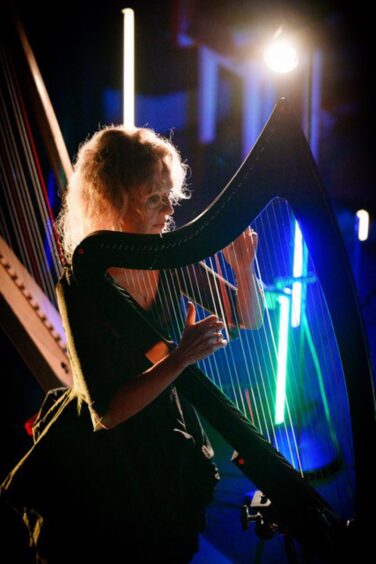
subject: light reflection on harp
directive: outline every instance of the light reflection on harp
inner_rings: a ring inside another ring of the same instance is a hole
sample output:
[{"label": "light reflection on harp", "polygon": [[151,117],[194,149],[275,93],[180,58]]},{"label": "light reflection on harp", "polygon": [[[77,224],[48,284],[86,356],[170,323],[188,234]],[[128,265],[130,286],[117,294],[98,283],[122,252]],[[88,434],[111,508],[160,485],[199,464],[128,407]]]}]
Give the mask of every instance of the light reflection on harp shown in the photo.
[{"label": "light reflection on harp", "polygon": [[[302,474],[312,481],[316,488],[344,518],[355,517],[366,519],[368,493],[373,477],[367,452],[374,433],[372,385],[368,351],[350,270],[339,232],[307,143],[286,102],[282,100],[277,106],[254,148],[235,176],[206,211],[193,221],[175,231],[161,236],[100,232],[87,237],[76,250],[73,261],[73,273],[79,284],[89,288],[96,279],[101,280],[109,267],[161,271],[165,281],[159,297],[162,309],[175,301],[174,318],[178,337],[185,315],[185,299],[176,295],[176,279],[180,288],[196,286],[191,264],[207,272],[206,286],[214,298],[210,307],[203,305],[200,316],[214,308],[219,317],[224,317],[221,306],[212,305],[222,300],[219,280],[228,279],[228,289],[233,287],[233,274],[223,258],[222,250],[251,225],[260,236],[256,273],[264,285],[266,306],[263,326],[254,331],[241,328],[226,349],[200,363],[201,372],[194,368],[176,384],[247,462],[241,470],[278,505],[288,504],[287,496],[299,498],[298,488],[287,491],[272,485],[273,478],[267,471],[267,455],[263,471],[252,468],[252,459],[262,452],[248,439],[244,424],[244,417],[251,421],[274,446]],[[202,285],[198,283],[194,298],[200,305]],[[222,399],[224,394],[236,407],[236,411]]]},{"label": "light reflection on harp", "polygon": [[1,257],[1,326],[37,380],[44,391],[71,383],[71,374],[65,346],[65,336],[56,307],[55,284],[62,271],[53,226],[53,217],[48,205],[46,179],[42,170],[46,161],[54,172],[56,184],[62,189],[72,167],[52,107],[36,62],[20,21],[14,15],[3,20],[2,30],[1,55],[0,143],[1,147],[1,213],[0,217],[1,235],[0,247]]}]

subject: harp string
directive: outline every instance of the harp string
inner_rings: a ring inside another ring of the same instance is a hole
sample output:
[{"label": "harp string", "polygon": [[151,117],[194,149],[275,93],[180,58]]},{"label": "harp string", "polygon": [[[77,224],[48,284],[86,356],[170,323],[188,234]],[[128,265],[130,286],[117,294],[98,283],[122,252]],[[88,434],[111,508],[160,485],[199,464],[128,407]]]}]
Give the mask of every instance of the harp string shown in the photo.
[{"label": "harp string", "polygon": [[[210,273],[216,272],[213,266],[211,257],[209,257],[204,261],[205,267],[205,275],[208,286],[210,290],[210,295],[213,305],[213,311],[224,323],[225,339],[230,340],[230,334],[229,321],[224,312],[224,308],[222,307],[221,296],[218,285],[218,280],[215,275],[210,276]],[[230,387],[237,405],[239,405],[237,394],[237,382],[239,378],[236,369],[235,371],[231,370],[233,357],[229,358],[227,348],[222,352],[231,377],[228,381],[227,387]],[[218,374],[217,378],[218,380],[220,389],[224,392],[225,382],[222,381],[221,372],[217,358],[219,359],[221,355],[213,355],[207,359],[210,359],[211,369],[209,373],[211,376],[212,381],[215,380],[215,374]],[[206,316],[205,308],[201,308],[201,320]],[[200,302],[205,305],[205,300]],[[226,391],[228,396],[228,388]]]},{"label": "harp string", "polygon": [[[222,355],[228,376],[226,386],[221,379],[222,372],[215,354],[201,362],[202,367],[209,376],[227,395],[232,397],[233,401],[244,414],[250,414],[249,404],[251,395],[253,400],[255,413],[252,417],[257,419],[258,425],[268,438],[278,445],[278,441],[272,425],[272,408],[268,399],[267,386],[262,376],[261,363],[258,352],[259,347],[254,347],[257,355],[252,355],[249,344],[249,339],[245,338],[245,333],[240,332],[239,341],[243,359],[242,365],[247,369],[245,386],[244,379],[240,377],[233,351],[231,347],[225,349]],[[221,299],[223,291],[220,286],[220,282],[224,279],[224,269],[229,269],[222,253],[218,253],[216,257],[207,259],[204,270],[212,304],[218,304],[213,311],[221,318],[227,320]],[[197,271],[186,267],[180,270],[184,288],[195,287],[197,290],[197,301],[202,304],[206,303],[200,289],[200,284],[197,278]],[[165,298],[165,305],[179,302],[176,295],[176,284],[168,284],[162,285],[162,292],[168,294],[169,299]],[[172,310],[176,325],[182,328],[187,310],[183,307],[183,316],[180,308]],[[252,383],[251,374],[260,373],[261,382]],[[198,308],[198,321],[209,313],[202,309]],[[227,337],[231,333],[227,321],[225,328]],[[266,348],[271,358],[270,346]],[[258,396],[258,401],[256,401],[254,387]],[[259,348],[264,355],[265,349]],[[217,267],[222,262],[222,268]],[[267,399],[262,402],[262,396]],[[273,331],[269,331],[269,333],[273,336]],[[292,451],[291,444],[288,449]],[[264,325],[262,331],[266,331]]]},{"label": "harp string", "polygon": [[[328,396],[335,397],[331,391],[331,375],[337,371],[333,356],[332,347],[325,347],[324,336],[330,334],[328,325],[329,319],[328,313],[324,311],[324,301],[321,297],[318,291],[318,280],[314,286],[310,285],[310,293],[315,296],[313,301],[315,305],[314,309],[310,308],[312,321],[308,321],[307,316],[307,308],[304,307],[301,317],[302,328],[301,333],[301,340],[307,343],[307,354],[311,357],[313,377],[307,381],[307,393],[320,398],[321,404],[322,420],[326,422],[327,433],[322,434],[321,445],[322,450],[328,453],[332,450],[338,458],[340,455],[337,438],[333,425]],[[315,346],[312,332],[309,326],[313,323],[320,329],[314,333],[317,346]],[[326,350],[326,354],[321,355],[321,361],[315,349]],[[313,437],[315,424],[313,421],[311,432]],[[300,396],[300,390],[298,389],[294,396]],[[330,375],[330,377],[325,379],[324,374]],[[309,270],[313,271],[314,268],[312,264]]]},{"label": "harp string", "polygon": [[[267,318],[261,329],[262,338],[266,346],[262,347],[255,344],[256,334],[249,331],[240,331],[239,335],[242,352],[244,366],[248,368],[248,383],[250,388],[256,384],[258,403],[261,407],[263,424],[260,430],[264,429],[264,433],[271,442],[274,441],[278,448],[278,440],[274,433],[270,423],[272,418],[271,403],[273,396],[265,393],[266,385],[261,366],[267,357],[271,358],[271,346],[275,345],[275,338],[272,330],[269,331],[270,338],[267,336],[268,328],[271,329],[270,318]],[[260,279],[261,275],[256,256],[256,267],[257,275]],[[262,399],[262,396],[267,398],[266,404]],[[237,269],[241,266],[237,260]],[[249,284],[254,283],[250,279]],[[238,319],[238,326],[240,324]]]},{"label": "harp string", "polygon": [[[353,464],[352,446],[340,444],[340,437],[351,437],[349,414],[347,398],[343,382],[343,373],[333,329],[325,299],[311,259],[308,257],[306,281],[306,304],[302,304],[302,313],[300,339],[303,343],[299,349],[295,349],[294,356],[297,360],[291,368],[289,379],[293,387],[293,400],[301,414],[297,419],[298,438],[302,446],[301,450],[305,457],[304,440],[310,440],[313,446],[312,451],[321,450],[327,461],[315,471],[317,479],[324,478],[328,472],[328,460],[342,466],[342,472],[338,471],[337,490],[338,504],[344,497],[342,488],[345,487],[348,492],[354,492],[351,474],[346,467]],[[290,223],[290,232],[295,221],[285,202],[283,214]],[[299,364],[304,360],[307,366],[299,370]],[[298,346],[298,341],[292,340],[292,344]]]},{"label": "harp string", "polygon": [[2,212],[1,234],[10,245],[19,255],[22,262],[48,295],[51,301],[55,302],[54,284],[60,273],[61,268],[57,258],[59,255],[53,229],[53,220],[52,211],[49,205],[44,180],[35,146],[31,125],[28,121],[25,104],[12,61],[5,49],[1,49],[2,75],[3,88],[1,98],[1,142],[3,146],[1,168],[4,204],[9,216]]},{"label": "harp string", "polygon": [[[266,213],[266,217],[268,221],[266,237],[272,235],[274,242],[274,237],[277,237],[276,242],[268,245],[267,249],[272,249],[273,253],[272,262],[268,256],[266,256],[265,270],[268,267],[267,263],[276,265],[277,271],[281,272],[281,277],[288,278],[291,271],[291,246],[292,240],[288,226],[289,224],[284,217],[281,222],[278,212],[278,207],[272,203],[269,209],[270,213]],[[284,436],[286,437],[290,459],[295,461],[295,465],[303,474],[303,470],[298,445],[298,441],[297,432],[293,423],[293,419],[288,395],[285,392],[284,397],[285,411],[286,417],[283,421]],[[294,339],[291,339],[290,328],[286,332],[286,347],[290,351],[290,355],[294,358],[298,358]],[[296,362],[286,364],[286,381],[292,381],[292,385],[294,385],[294,370],[291,368],[296,365]],[[283,299],[287,299],[288,307],[288,311],[287,326],[290,327],[291,317],[291,300],[286,291],[285,287],[282,287]],[[277,397],[278,375],[276,372],[274,376],[275,402],[275,406],[278,399]],[[294,447],[292,450],[290,442],[290,434]],[[278,331],[284,330],[279,326]],[[296,461],[293,456],[293,451],[296,457]],[[275,280],[273,286],[276,286]],[[283,306],[280,302],[280,308]]]},{"label": "harp string", "polygon": [[[243,358],[242,364],[246,369],[246,383],[244,392],[244,378],[240,377],[235,356],[231,347],[225,348],[222,355],[223,359],[220,364],[215,355],[209,357],[200,363],[207,374],[227,395],[231,397],[239,409],[245,414],[249,414],[249,404],[251,395],[254,403],[255,416],[259,427],[269,439],[274,441],[278,448],[278,441],[272,425],[272,410],[266,390],[266,384],[263,378],[258,350],[265,354],[265,349],[254,347],[257,355],[253,355],[250,349],[249,341],[241,331],[238,338]],[[231,334],[221,299],[223,291],[220,287],[220,281],[224,279],[224,270],[229,268],[221,252],[214,258],[209,257],[206,262],[200,264],[203,268],[212,304],[214,304],[214,313],[226,321],[225,329],[227,337]],[[162,285],[161,294],[165,294],[164,299],[165,307],[170,307],[176,326],[182,328],[184,324],[186,309],[183,302],[183,308],[171,308],[171,303],[180,303],[177,294],[176,284],[170,284],[167,277],[167,283]],[[198,304],[205,304],[205,299],[201,292],[201,286],[197,276],[197,271],[189,267],[181,268],[180,276],[185,288],[195,288]],[[197,311],[198,321],[210,313],[199,307]],[[227,374],[226,383],[222,382],[221,375],[223,371],[220,366],[224,362]],[[251,374],[260,374],[261,382],[252,383]],[[134,284],[133,274],[129,274],[132,284]],[[270,346],[266,348],[271,358]],[[219,263],[223,264],[222,268],[218,269]],[[258,396],[256,401],[254,387]],[[262,397],[266,397],[267,401],[262,401]],[[273,335],[273,331],[269,330],[269,334]],[[266,331],[264,324],[262,331]]]},{"label": "harp string", "polygon": [[[184,319],[182,319],[182,329],[187,313],[187,300],[192,299],[200,304],[204,304],[205,300],[201,290],[201,285],[197,278],[197,273],[188,266],[181,269],[176,269],[176,273],[178,280],[180,279],[180,289],[183,293],[185,288],[186,293],[185,294],[186,298],[183,302]],[[222,385],[220,373],[218,369],[217,360],[214,356],[208,356],[203,362],[205,373],[210,374],[216,374],[215,382],[218,387]],[[202,311],[200,308],[196,308],[196,321],[200,321],[204,316]],[[189,288],[194,288],[197,296],[196,301],[194,296],[189,296],[190,292],[186,291]],[[212,299],[214,298],[211,286],[210,284],[208,285]],[[176,337],[180,338],[181,330]],[[207,276],[207,270],[204,270],[206,278]]]},{"label": "harp string", "polygon": [[[242,371],[246,376],[245,378],[241,378],[237,375],[238,394],[240,395],[241,401],[236,398],[236,403],[239,409],[246,415],[248,411],[245,406],[248,408],[248,404],[246,396],[244,394],[244,387],[252,389],[252,374],[261,373],[259,369],[260,365],[258,350],[256,348],[256,354],[252,355],[250,348],[250,343],[246,331],[239,330],[238,335],[242,361]],[[269,440],[271,439],[267,422],[269,417],[268,410],[268,404],[266,407],[266,412],[263,404],[260,401],[255,404],[256,413],[262,429],[263,427]],[[232,357],[232,365],[236,368],[237,362],[231,347],[229,350],[225,349],[225,354],[231,353]],[[228,274],[229,272],[229,268],[222,253],[221,252],[220,260]],[[235,320],[238,327],[240,326],[240,322],[237,311],[235,311]],[[240,265],[236,255],[235,256],[238,268]],[[259,404],[261,409],[258,408]]]},{"label": "harp string", "polygon": [[[294,411],[300,412],[304,411],[304,402],[297,390],[299,374],[304,374],[304,370],[296,370],[299,363],[299,352],[291,328],[291,294],[287,282],[291,276],[291,245],[292,241],[291,230],[291,224],[282,212],[282,222],[279,216],[277,206],[271,205],[270,209],[271,213],[267,217],[267,226],[263,236],[267,237],[273,234],[273,243],[268,246],[272,253],[264,260],[264,273],[268,271],[268,263],[278,266],[271,282],[271,289],[272,299],[276,301],[277,310],[282,309],[281,299],[286,300],[288,305],[286,327],[279,327],[279,331],[284,331],[288,353],[285,363],[284,403],[285,415],[283,422],[276,425],[278,434],[283,427],[282,437],[286,437],[288,449],[286,453],[286,443],[282,446],[284,454],[303,472],[303,466],[299,451],[300,433],[298,421],[293,425],[294,420],[289,395],[294,405]],[[290,434],[294,447],[294,453],[297,459],[294,459],[290,442]],[[274,373],[274,385],[276,390],[278,385],[277,380],[278,376]],[[282,229],[277,226],[282,223]]]},{"label": "harp string", "polygon": [[[281,230],[277,231],[279,238],[275,260],[280,262],[279,263],[281,271],[281,278],[288,277],[290,271],[291,273],[291,260],[290,253],[281,254],[282,249],[291,249],[291,237],[287,237],[288,230],[285,228],[281,234]],[[296,361],[289,363],[286,367],[286,380],[294,387],[294,377]],[[287,335],[289,338],[287,345],[291,356],[296,359],[298,356],[294,339],[292,337],[290,329],[289,328]],[[289,398],[286,394],[285,406],[288,417],[288,424],[293,430],[292,416]],[[275,231],[278,224],[278,219],[274,209],[273,208],[271,228]],[[288,326],[290,326],[291,320],[291,298],[288,296]],[[296,434],[294,430],[293,439],[299,454],[298,444],[299,437],[297,437],[298,429]],[[278,285],[274,279],[273,284],[278,293],[279,290]],[[288,289],[283,285],[282,291],[285,296]],[[302,466],[301,460],[299,465]]]},{"label": "harp string", "polygon": [[[265,302],[265,319],[261,329],[253,335],[254,341],[253,347],[251,347],[251,342],[247,338],[248,359],[251,360],[252,371],[250,375],[250,388],[254,397],[253,387],[256,386],[257,396],[253,398],[256,406],[257,406],[256,400],[262,406],[264,405],[262,398],[262,389],[265,394],[265,384],[262,382],[263,366],[270,366],[272,373],[275,369],[273,360],[277,350],[274,334],[269,313]],[[270,441],[275,443],[278,449],[278,439],[273,430],[272,437],[270,433],[270,424],[267,423],[271,421],[270,405],[268,401],[267,405],[268,411],[268,419],[264,418],[264,425],[258,427],[263,434],[268,437]],[[261,273],[258,259],[256,256],[256,275],[261,281]],[[274,400],[274,390],[272,390],[269,382],[269,395],[272,403]],[[257,369],[254,367],[253,360],[255,356],[257,360]],[[255,383],[252,383],[252,379],[251,374],[254,374]],[[264,301],[267,299],[264,296]],[[263,430],[265,427],[266,431]]]},{"label": "harp string", "polygon": [[[221,291],[218,279],[214,276],[209,279],[209,271],[217,272],[214,262],[218,263],[218,252],[214,259],[210,257],[207,259],[210,270],[206,270],[206,275],[210,283],[214,304],[219,304],[219,307],[215,307],[215,313],[220,319],[224,320],[225,326],[225,337],[229,342],[231,339],[230,319],[229,321],[222,306],[221,295]],[[228,381],[230,385],[234,402],[241,411],[244,412],[245,408],[240,391],[240,376],[236,366],[234,355],[231,346],[229,350],[227,347],[222,351],[228,371],[229,377]],[[221,390],[226,391],[228,396],[228,390],[225,390],[225,384],[221,382]],[[220,370],[217,364],[216,369]]]},{"label": "harp string", "polygon": [[[217,382],[221,390],[225,392],[227,396],[231,396],[236,404],[240,405],[238,397],[238,389],[237,382],[239,382],[239,377],[231,348],[229,353],[227,347],[222,351],[223,355],[218,355],[220,361],[221,356],[225,359],[224,360],[228,374],[231,374],[231,378],[227,379],[227,382],[222,381],[221,376],[222,372],[216,359],[216,354],[207,359],[213,364],[213,358],[215,362],[215,370],[211,369],[208,373],[211,377],[212,381]],[[203,261],[206,282],[210,290],[210,295],[213,306],[213,312],[224,321],[225,325],[224,331],[226,339],[230,340],[230,334],[229,321],[226,316],[220,300],[221,295],[218,285],[218,278],[214,275],[217,274],[209,256],[209,258]],[[200,315],[201,319],[206,315],[205,310],[201,309]],[[204,297],[200,297],[200,302],[205,305]],[[203,366],[206,363],[202,362]]]},{"label": "harp string", "polygon": [[[244,407],[249,404],[249,393],[247,397],[243,389],[245,385],[251,389],[255,386],[252,383],[252,374],[256,379],[256,388],[259,400],[255,403],[257,418],[259,422],[259,427],[269,439],[274,441],[278,448],[278,442],[277,438],[273,432],[273,428],[270,424],[272,417],[271,403],[269,400],[269,396],[266,392],[266,386],[260,366],[259,349],[262,354],[265,350],[270,352],[270,345],[265,348],[253,347],[253,353],[252,355],[250,344],[250,336],[252,332],[246,331],[239,331],[239,341],[241,352],[243,370],[246,374],[246,378],[242,378],[242,383],[236,372],[236,383],[237,393],[233,399],[240,410],[247,416],[247,409]],[[218,265],[221,259],[225,269],[229,269],[221,252],[220,260],[215,261]],[[224,354],[227,355],[229,351],[232,355],[232,348],[225,349]],[[235,260],[237,268],[241,266],[235,254]],[[236,370],[236,362],[232,359],[232,365]],[[253,285],[254,279],[250,278],[248,283]],[[266,332],[266,324],[263,324],[263,331]],[[262,401],[261,397],[263,395],[267,402]],[[240,326],[239,318],[236,325]],[[273,341],[273,332],[271,331],[271,336]],[[234,375],[229,379],[234,380]],[[268,339],[264,340],[268,343]]]}]

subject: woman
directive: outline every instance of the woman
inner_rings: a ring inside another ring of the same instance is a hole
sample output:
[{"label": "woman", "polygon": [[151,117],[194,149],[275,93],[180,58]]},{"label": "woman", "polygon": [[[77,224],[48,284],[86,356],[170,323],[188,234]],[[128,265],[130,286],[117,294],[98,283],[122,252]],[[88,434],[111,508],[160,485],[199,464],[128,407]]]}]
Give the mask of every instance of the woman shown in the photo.
[{"label": "woman", "polygon": [[[213,313],[197,323],[195,307],[190,301],[179,340],[172,346],[171,333],[174,320],[160,304],[168,297],[178,306],[180,291],[210,311],[216,311],[201,286],[199,296],[191,295],[191,287],[173,274],[110,268],[103,280],[93,280],[81,287],[72,275],[69,264],[74,250],[84,237],[97,230],[113,230],[134,233],[159,234],[171,228],[173,206],[189,195],[184,184],[186,169],[174,147],[149,129],[139,128],[108,127],[98,132],[81,147],[58,222],[68,266],[57,287],[58,302],[66,333],[74,380],[73,388],[48,393],[34,428],[35,444],[2,485],[4,499],[26,513],[26,520],[43,562],[50,564],[76,563],[161,562],[178,564],[189,562],[198,549],[198,535],[205,525],[204,509],[211,500],[219,476],[213,460],[213,450],[194,409],[176,389],[174,384],[189,366],[227,345],[222,333],[224,326],[260,327],[263,314],[263,295],[253,271],[258,236],[249,229],[223,252],[232,269],[237,283],[236,295],[228,295],[230,306],[220,318]],[[246,444],[252,459],[256,484],[263,483],[286,510],[296,534],[313,547],[330,544],[334,528],[335,552],[343,541],[342,528],[326,503],[244,418],[240,428],[247,427]]]},{"label": "woman", "polygon": [[[164,535],[159,532],[152,553],[154,558],[157,549],[165,562],[168,557],[167,545],[175,544],[169,558],[177,563],[185,541],[181,538],[188,536],[187,547],[182,551],[184,559],[189,559],[197,546],[197,532],[202,526],[202,507],[212,497],[212,492],[203,492],[201,500],[192,500],[193,492],[186,482],[189,473],[195,471],[192,460],[184,460],[192,443],[196,443],[200,457],[199,464],[206,465],[201,480],[215,484],[216,468],[207,463],[214,454],[192,408],[179,398],[173,383],[186,367],[202,359],[226,345],[221,331],[225,323],[215,315],[210,315],[201,321],[195,322],[195,306],[190,301],[181,340],[171,352],[159,341],[145,337],[143,327],[142,334],[134,338],[135,324],[132,324],[132,338],[127,334],[126,353],[132,360],[119,362],[120,375],[114,376],[114,385],[110,384],[108,377],[103,377],[104,366],[93,365],[86,354],[77,381],[90,408],[94,429],[111,430],[123,428],[124,435],[133,427],[131,435],[145,440],[140,430],[146,418],[151,425],[161,425],[161,419],[166,418],[165,426],[157,433],[161,452],[154,448],[154,460],[167,448],[169,456],[181,456],[182,463],[187,465],[187,474],[180,477],[182,483],[176,483],[177,475],[172,478],[177,490],[186,489],[185,493],[171,492],[173,506],[181,497],[180,505],[170,520],[166,517]],[[172,223],[173,205],[189,195],[184,184],[186,170],[176,149],[149,129],[126,130],[121,127],[110,127],[99,132],[81,148],[60,220],[67,256],[85,235],[98,229],[113,229],[130,233],[159,234],[169,229]],[[248,241],[241,237],[236,248],[230,247],[226,252],[227,260],[239,266],[236,270],[239,282],[239,301],[243,308],[242,323],[257,325],[262,314],[257,283],[250,284],[249,272],[252,268],[257,239],[254,233],[248,235]],[[118,295],[127,294],[143,311],[143,315],[158,317],[153,310],[161,283],[160,273],[110,268],[108,281]],[[134,362],[139,350],[154,362],[150,367],[143,369],[142,362]],[[168,469],[162,465],[158,475],[159,482],[164,483]],[[166,507],[170,504],[165,498],[168,488],[166,483],[160,495]],[[172,406],[174,415],[167,420],[165,414]],[[107,322],[111,318],[105,305],[104,314]],[[178,524],[176,514],[187,514]],[[128,331],[117,326],[117,330],[124,336]],[[92,329],[85,327],[81,329],[87,336]],[[151,478],[146,471],[144,479],[148,484]],[[157,519],[161,519],[161,511],[155,510]],[[96,334],[89,342],[98,342]],[[135,415],[140,421],[140,427],[135,422]],[[144,518],[141,511],[139,517],[141,523]],[[77,233],[77,226],[81,226],[82,231]],[[78,347],[77,338],[72,347]],[[100,303],[107,304],[106,297]],[[178,540],[174,539],[174,527]],[[184,425],[177,425],[183,419]]]},{"label": "woman", "polygon": [[[159,234],[169,229],[172,223],[173,205],[189,195],[184,184],[186,168],[182,163],[176,149],[149,129],[136,129],[127,132],[122,128],[111,127],[101,131],[81,148],[60,219],[64,244],[68,257],[82,238],[90,232],[102,229],[112,229],[130,233]],[[227,343],[222,336],[223,322],[213,315],[195,324],[195,306],[190,301],[185,327],[180,344],[146,372],[131,380],[115,393],[106,413],[101,415],[101,425],[106,428],[112,428],[140,411],[170,385],[185,368],[221,348]],[[257,234],[249,232],[226,250],[225,255],[229,263],[233,264],[238,282],[238,316],[244,325],[250,327],[258,326],[262,318],[261,290],[251,272],[257,243]],[[143,309],[149,310],[155,301],[159,282],[159,272],[128,271],[120,268],[111,268],[109,273],[115,282],[129,293]]]},{"label": "woman", "polygon": [[[189,562],[198,548],[198,534],[204,528],[204,506],[211,501],[219,472],[212,461],[213,451],[194,409],[176,390],[173,384],[186,368],[227,345],[222,333],[224,322],[235,323],[212,314],[197,323],[194,303],[189,302],[181,338],[174,348],[167,346],[171,322],[158,308],[165,278],[160,273],[110,268],[104,281],[93,281],[89,288],[80,288],[72,277],[69,265],[74,250],[85,235],[101,229],[148,234],[161,234],[172,226],[173,206],[189,196],[185,183],[186,168],[172,144],[145,128],[106,127],[81,146],[58,222],[68,266],[57,288],[59,306],[66,332],[74,377],[74,388],[61,394],[49,394],[41,411],[36,427],[38,438],[33,452],[8,481],[6,488],[19,505],[30,507],[43,523],[38,541],[39,552],[49,563],[66,562]],[[250,230],[224,251],[226,259],[233,268],[238,284],[234,315],[245,327],[256,327],[262,322],[262,302],[261,289],[252,272],[258,236]],[[182,289],[177,280],[171,280],[178,292]],[[141,320],[151,321],[151,328]]]}]

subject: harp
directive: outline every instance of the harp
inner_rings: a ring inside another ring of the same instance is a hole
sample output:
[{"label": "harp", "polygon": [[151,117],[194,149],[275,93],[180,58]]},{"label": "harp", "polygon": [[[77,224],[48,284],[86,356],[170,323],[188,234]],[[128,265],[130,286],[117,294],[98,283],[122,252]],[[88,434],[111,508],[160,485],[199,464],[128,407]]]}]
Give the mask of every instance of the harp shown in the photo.
[{"label": "harp", "polygon": [[[303,136],[285,102],[280,102],[254,149],[237,174],[205,213],[190,224],[163,236],[140,236],[112,233],[99,233],[82,242],[75,255],[74,274],[82,286],[102,277],[109,266],[167,271],[186,268],[195,263],[206,264],[211,272],[219,270],[213,257],[252,223],[260,235],[259,278],[263,281],[267,299],[268,333],[263,336],[263,329],[255,331],[253,347],[267,341],[276,331],[286,299],[290,304],[293,284],[300,283],[306,302],[313,299],[308,294],[320,283],[319,295],[315,295],[321,308],[330,313],[324,320],[330,336],[321,338],[321,355],[314,335],[312,318],[302,329],[296,329],[294,337],[309,360],[310,370],[302,370],[304,355],[298,361],[299,385],[292,390],[285,403],[286,421],[276,425],[273,421],[276,395],[278,343],[273,343],[274,353],[263,361],[249,362],[252,349],[247,352],[245,365],[238,371],[247,374],[246,383],[239,386],[246,392],[239,397],[238,388],[231,381],[211,383],[212,367],[207,363],[179,382],[182,391],[247,461],[257,450],[257,444],[249,444],[248,419],[252,420],[272,443],[314,484],[312,491],[302,487],[300,500],[320,504],[322,498],[314,496],[316,490],[345,517],[356,516],[366,521],[369,493],[372,489],[373,469],[367,453],[374,438],[372,388],[367,348],[353,285],[343,246],[315,166]],[[269,239],[271,254],[262,249],[273,227],[283,224],[285,237],[281,250],[291,248],[296,219],[304,240],[302,255],[306,264],[300,276],[291,274],[291,256],[287,262],[290,266],[274,274],[273,263],[278,263],[278,251]],[[256,476],[246,463],[242,470],[281,507],[295,496],[299,497],[300,482],[294,474],[293,484],[285,498],[283,488],[273,487],[274,480],[262,471]],[[311,453],[327,445],[328,456],[320,462],[303,457],[303,443],[293,438],[292,429],[300,421],[300,435],[309,428],[309,418],[323,416],[324,432],[317,428],[305,437],[311,440]],[[50,317],[41,307],[35,307],[21,280],[18,264],[7,258],[5,262],[7,275],[26,301],[35,318]],[[333,385],[327,389],[331,366],[324,372],[320,365],[326,342],[335,355],[336,379],[334,384],[340,392],[337,410],[332,412]],[[57,373],[57,379],[44,380],[43,387],[47,389],[70,381],[70,375]],[[62,168],[60,156],[54,164],[57,178],[69,177],[69,162]],[[335,477],[341,494],[333,497],[321,491]],[[240,358],[235,351],[245,340],[242,328],[239,336],[233,338],[234,359]],[[30,77],[30,67],[35,67],[32,58],[25,62],[23,54],[21,66]],[[302,394],[307,387],[309,395],[294,408],[294,399]],[[216,363],[224,374],[228,361],[220,357]],[[271,380],[256,380],[258,372],[270,373]],[[56,155],[55,143],[50,138],[43,142]],[[50,131],[50,127],[42,115],[42,132]],[[40,109],[39,95],[33,86],[33,99]],[[289,512],[299,511],[300,506],[290,506]],[[18,250],[11,238],[6,237],[13,249]],[[261,442],[262,454],[267,453],[267,446]],[[19,27],[24,46],[28,51],[23,32]],[[301,450],[289,447],[296,441]],[[264,211],[272,212],[265,221]],[[43,288],[45,283],[33,274]],[[225,272],[229,280],[231,286],[231,272]],[[338,418],[342,409],[345,418]],[[219,256],[219,264],[226,268]],[[38,296],[37,306],[43,299]]]},{"label": "harp", "polygon": [[[369,354],[353,281],[338,227],[308,145],[287,102],[280,100],[254,147],[236,174],[215,200],[199,217],[175,231],[161,235],[140,235],[106,231],[94,233],[81,242],[73,256],[73,274],[80,286],[90,288],[95,280],[102,280],[109,266],[150,271],[157,270],[179,276],[185,288],[195,285],[192,264],[210,273],[208,284],[213,297],[211,308],[221,317],[225,319],[222,286],[234,288],[233,274],[223,257],[223,250],[251,225],[261,236],[255,273],[264,285],[265,311],[263,326],[255,330],[240,328],[235,336],[231,327],[227,328],[229,346],[190,370],[178,380],[177,386],[242,457],[242,470],[272,501],[282,513],[297,517],[305,505],[325,506],[324,498],[344,519],[355,517],[365,524],[373,473],[368,452],[374,438],[374,409]],[[179,301],[176,314],[177,326],[184,319],[185,297]],[[249,421],[254,423],[266,441],[248,434]],[[263,468],[254,462],[259,456],[265,461]],[[171,292],[167,291],[165,306],[169,307]],[[285,465],[280,453],[296,471]],[[208,315],[203,307],[201,315]]]},{"label": "harp", "polygon": [[1,120],[0,141],[1,145],[0,176],[2,188],[0,199],[1,205],[0,224],[1,328],[31,372],[44,392],[56,387],[69,385],[72,381],[66,347],[65,336],[57,309],[54,286],[61,272],[58,249],[53,230],[53,214],[48,204],[45,170],[53,170],[52,177],[61,190],[70,172],[71,166],[56,118],[35,59],[22,25],[15,13],[10,14],[6,12],[1,26],[2,38],[0,47],[1,65],[1,97],[0,112]]}]

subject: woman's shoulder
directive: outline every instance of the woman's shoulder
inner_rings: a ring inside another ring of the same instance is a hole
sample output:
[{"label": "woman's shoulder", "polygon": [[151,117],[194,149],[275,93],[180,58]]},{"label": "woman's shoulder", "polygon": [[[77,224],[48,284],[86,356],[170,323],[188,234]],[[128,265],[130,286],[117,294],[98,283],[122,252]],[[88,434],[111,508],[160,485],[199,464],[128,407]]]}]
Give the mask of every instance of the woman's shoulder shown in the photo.
[{"label": "woman's shoulder", "polygon": [[65,266],[56,284],[55,288],[57,295],[67,296],[69,294],[94,299],[92,298],[97,298],[101,288],[103,288],[106,284],[106,280],[96,280],[91,283],[80,284],[75,277],[70,265]]}]

